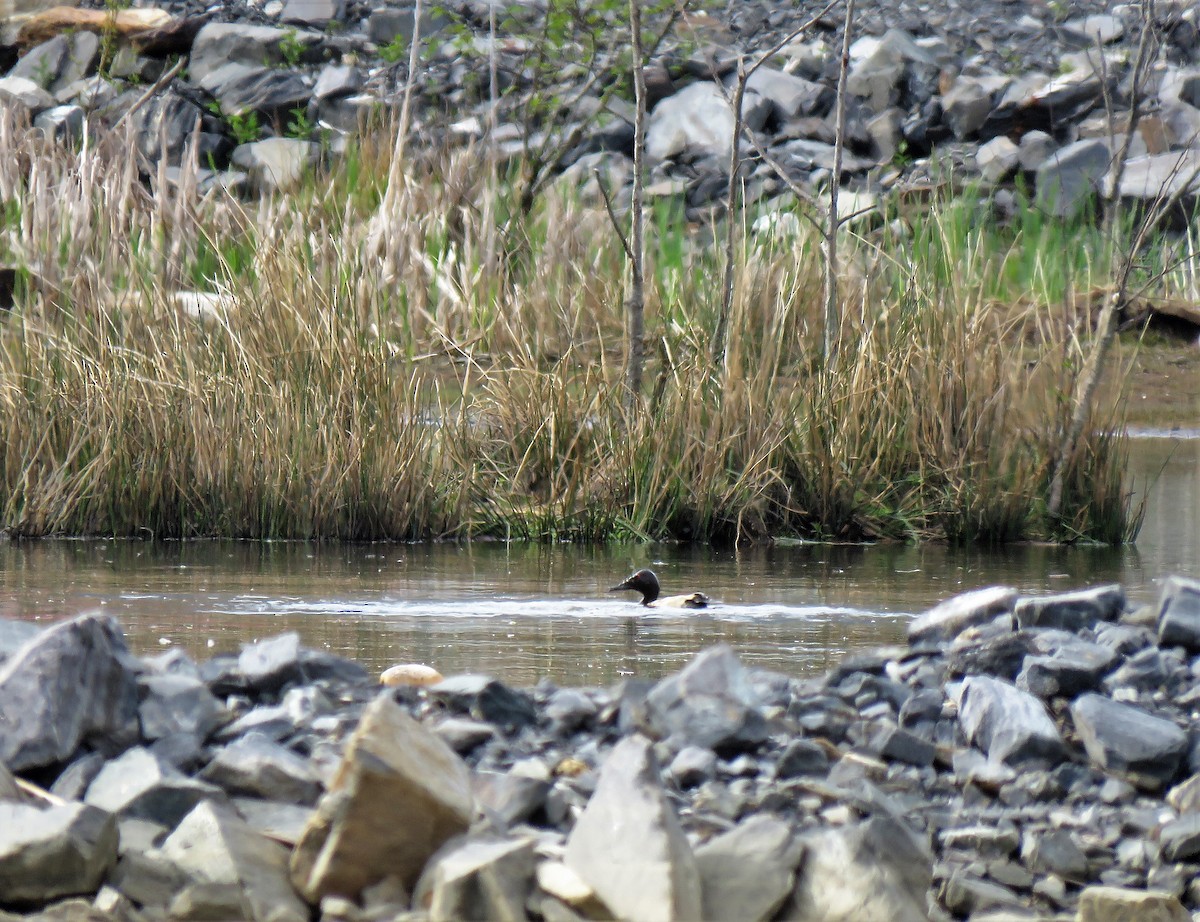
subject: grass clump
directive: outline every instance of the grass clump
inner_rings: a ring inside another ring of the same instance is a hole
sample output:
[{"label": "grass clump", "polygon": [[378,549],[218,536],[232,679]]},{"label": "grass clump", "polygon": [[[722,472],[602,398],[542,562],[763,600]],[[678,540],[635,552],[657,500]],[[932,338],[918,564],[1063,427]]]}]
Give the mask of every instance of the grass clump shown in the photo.
[{"label": "grass clump", "polygon": [[[391,213],[379,212],[391,150],[375,136],[365,139],[333,173],[289,196],[248,206],[218,193],[198,197],[188,170],[174,186],[152,180],[152,195],[119,151],[43,149],[11,120],[0,124],[0,188],[5,202],[0,257],[36,269],[37,289],[0,324],[0,528],[12,535],[82,534],[257,538],[418,539],[493,537],[547,540],[672,539],[731,542],[786,535],[828,539],[896,538],[993,543],[1040,538],[1124,541],[1136,524],[1122,480],[1124,448],[1116,405],[1103,406],[1084,448],[1068,461],[1063,515],[1045,515],[1048,458],[1060,439],[1078,351],[1077,329],[1046,321],[1047,302],[1029,290],[999,307],[994,296],[1010,265],[998,238],[964,243],[950,204],[932,206],[908,243],[873,234],[849,238],[840,347],[827,367],[820,363],[821,281],[817,235],[749,241],[739,254],[726,357],[718,366],[708,358],[722,270],[718,256],[686,231],[680,210],[661,204],[652,212],[647,276],[648,392],[631,404],[622,389],[624,257],[602,208],[556,192],[526,210],[498,170],[483,169],[476,150],[444,151],[410,167]],[[199,288],[205,299],[179,299],[178,292]]]}]

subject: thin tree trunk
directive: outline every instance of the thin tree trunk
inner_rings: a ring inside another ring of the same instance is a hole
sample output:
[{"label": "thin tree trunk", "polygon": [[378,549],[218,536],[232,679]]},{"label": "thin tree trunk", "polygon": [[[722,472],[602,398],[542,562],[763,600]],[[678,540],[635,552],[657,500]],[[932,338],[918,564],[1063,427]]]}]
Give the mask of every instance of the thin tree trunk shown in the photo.
[{"label": "thin tree trunk", "polygon": [[633,55],[633,74],[636,105],[630,239],[631,281],[626,303],[628,347],[626,404],[631,408],[636,405],[641,392],[644,364],[644,219],[643,211],[646,104],[646,92],[641,27],[641,0],[629,0],[631,36]]},{"label": "thin tree trunk", "polygon": [[712,350],[714,365],[722,364],[725,358],[727,328],[733,304],[737,231],[737,208],[741,150],[740,146],[744,119],[744,95],[748,76],[743,59],[739,55],[737,67],[736,81],[732,105],[734,124],[732,133],[726,201],[726,222],[725,263],[723,277],[722,298],[715,329]]},{"label": "thin tree trunk", "polygon": [[824,334],[822,351],[825,368],[829,367],[837,347],[840,326],[837,237],[840,225],[838,203],[844,144],[846,116],[846,88],[855,4],[855,0],[847,0],[836,97],[834,168],[830,184],[828,207],[829,211],[825,236]]}]

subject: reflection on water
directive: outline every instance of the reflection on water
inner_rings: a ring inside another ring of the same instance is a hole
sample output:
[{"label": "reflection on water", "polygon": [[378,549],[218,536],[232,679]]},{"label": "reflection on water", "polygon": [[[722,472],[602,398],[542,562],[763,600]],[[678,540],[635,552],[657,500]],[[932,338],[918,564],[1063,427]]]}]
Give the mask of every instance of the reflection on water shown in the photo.
[{"label": "reflection on water", "polygon": [[[181,644],[199,658],[238,649],[240,642],[289,630],[299,630],[307,643],[348,655],[377,670],[398,661],[428,662],[445,672],[483,671],[526,686],[545,676],[559,683],[605,685],[625,675],[657,676],[676,668],[700,648],[721,640],[734,644],[746,661],[793,674],[818,672],[847,650],[902,641],[907,617],[956,592],[1001,582],[1035,593],[1120,581],[1136,600],[1149,601],[1165,574],[1200,575],[1200,440],[1137,439],[1134,443],[1135,486],[1143,491],[1152,480],[1149,514],[1137,547],[1124,549],[1027,546],[991,552],[940,547],[802,545],[733,551],[664,547],[575,548],[477,543],[470,545],[341,545],[218,543],[148,544],[124,541],[70,541],[0,544],[0,615],[44,622],[100,607],[120,618],[137,653]],[[646,564],[658,570],[666,592],[702,590],[721,602],[708,612],[649,612],[626,595],[605,591],[635,568]]]}]

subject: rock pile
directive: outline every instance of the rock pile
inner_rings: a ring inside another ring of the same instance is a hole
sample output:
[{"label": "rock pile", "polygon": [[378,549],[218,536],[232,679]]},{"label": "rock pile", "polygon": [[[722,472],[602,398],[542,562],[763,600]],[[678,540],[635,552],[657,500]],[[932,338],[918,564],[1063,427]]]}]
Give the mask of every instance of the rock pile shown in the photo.
[{"label": "rock pile", "polygon": [[1200,907],[1200,745],[1194,728],[1200,693],[1200,582],[1172,578],[1154,607],[1131,612],[1119,585],[1032,599],[999,587],[952,598],[911,622],[908,646],[854,654],[821,678],[799,679],[745,667],[726,645],[702,651],[683,671],[654,683],[633,678],[612,689],[538,687],[522,692],[486,676],[453,676],[433,685],[382,687],[355,664],[281,636],[197,665],[179,650],[137,660],[110,617],[89,614],[36,633],[14,623],[0,629],[0,919],[53,919],[442,920],[719,919],[882,922],[961,919],[1190,920]]},{"label": "rock pile", "polygon": [[[418,22],[410,2],[379,6],[350,0],[274,0],[206,6],[180,0],[160,8],[112,12],[56,9],[9,25],[0,38],[0,101],[24,110],[45,135],[76,143],[88,125],[127,128],[148,176],[163,157],[174,166],[192,157],[203,168],[200,192],[217,185],[249,193],[288,187],[320,158],[336,156],[345,136],[399,108],[413,33],[424,48],[415,81],[420,128],[434,144],[479,139],[505,157],[531,151],[594,194],[597,170],[617,194],[632,172],[632,105],[610,89],[622,75],[604,69],[619,38],[620,4],[598,8],[586,29],[564,34],[538,2],[517,3],[493,15],[475,0],[425,7]],[[1153,63],[1136,96],[1131,64],[1142,39],[1138,5],[986,0],[976,5],[861,2],[849,76],[848,150],[837,179],[851,190],[848,208],[868,214],[882,192],[945,182],[1034,187],[1039,205],[1059,215],[1075,211],[1094,196],[1123,148],[1128,159],[1118,193],[1127,200],[1151,200],[1164,189],[1191,204],[1200,182],[1200,41],[1196,6],[1186,0],[1159,1],[1145,59]],[[654,50],[645,72],[651,105],[647,141],[652,195],[680,195],[696,217],[722,203],[734,123],[729,97],[739,58],[750,64],[815,15],[814,26],[789,42],[749,79],[744,106],[747,197],[765,214],[794,207],[794,189],[819,190],[833,179],[833,103],[841,25],[821,1],[784,5],[747,3],[681,16]]]}]

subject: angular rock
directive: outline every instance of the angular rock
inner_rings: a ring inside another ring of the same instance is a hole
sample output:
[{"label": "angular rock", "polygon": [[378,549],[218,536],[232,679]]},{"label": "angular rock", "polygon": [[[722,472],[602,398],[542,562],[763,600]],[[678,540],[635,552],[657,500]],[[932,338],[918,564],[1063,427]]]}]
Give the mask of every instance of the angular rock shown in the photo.
[{"label": "angular rock", "polygon": [[1003,77],[966,77],[960,76],[949,91],[942,98],[943,117],[953,133],[960,141],[976,135],[984,125],[993,108],[993,99],[1003,92],[1011,80]]},{"label": "angular rock", "polygon": [[496,737],[497,729],[490,724],[469,719],[449,718],[436,725],[435,731],[459,755],[465,754]]},{"label": "angular rock", "polygon": [[1019,146],[1019,164],[1022,170],[1028,173],[1033,173],[1054,154],[1058,147],[1053,137],[1046,132],[1034,130],[1029,132],[1022,136]]},{"label": "angular rock", "polygon": [[478,804],[490,812],[505,828],[528,820],[544,807],[551,785],[548,780],[519,775],[512,771],[506,772],[476,771],[473,777],[473,792]]},{"label": "angular rock", "polygon": [[55,103],[55,97],[34,81],[27,78],[9,75],[0,79],[0,101],[8,105],[20,105],[34,113],[53,107]]},{"label": "angular rock", "polygon": [[322,792],[320,779],[311,763],[294,752],[257,733],[250,733],[217,751],[213,758],[201,773],[201,777],[233,793],[246,794],[304,805],[314,804]]},{"label": "angular rock", "polygon": [[1055,725],[1039,700],[1009,683],[986,676],[971,676],[963,681],[959,706],[958,720],[967,739],[985,752],[989,759],[1011,765],[1045,766],[1057,763],[1063,754],[1063,743]]},{"label": "angular rock", "polygon": [[191,79],[200,82],[220,67],[232,62],[258,67],[286,64],[284,49],[287,43],[298,43],[303,47],[302,55],[322,40],[319,34],[239,23],[220,23],[210,22],[199,31],[192,44],[188,68]]},{"label": "angular rock", "polygon": [[942,830],[938,837],[944,850],[958,850],[983,859],[1005,858],[1013,854],[1020,845],[1020,836],[1012,826],[997,827],[987,826],[961,826]]},{"label": "angular rock", "polygon": [[136,738],[137,685],[124,639],[117,621],[105,615],[87,614],[51,627],[30,640],[0,666],[0,760],[16,773],[65,761],[81,743],[93,738],[117,749]]},{"label": "angular rock", "polygon": [[900,86],[911,65],[935,66],[936,60],[930,53],[918,45],[908,33],[897,29],[891,29],[879,39],[869,37],[857,40],[851,50],[852,63],[847,80],[847,91],[853,95],[867,98],[873,111],[880,112],[898,101]]},{"label": "angular rock", "polygon": [[1084,139],[1059,149],[1036,169],[1036,204],[1058,217],[1071,216],[1097,196],[1105,176],[1110,168],[1112,156],[1107,143],[1099,139]]},{"label": "angular rock", "polygon": [[1026,901],[1010,888],[994,881],[982,879],[961,869],[952,872],[941,888],[941,903],[955,915],[978,920],[989,910],[1022,908]]},{"label": "angular rock", "polygon": [[307,106],[313,93],[298,74],[288,70],[232,64],[209,75],[204,87],[219,101],[222,114],[229,119],[255,113],[266,123],[284,123],[293,109]]},{"label": "angular rock", "polygon": [[326,98],[347,95],[358,92],[363,87],[363,78],[361,73],[357,68],[346,65],[334,65],[330,64],[323,68],[319,75],[312,92],[313,98],[320,100]]},{"label": "angular rock", "polygon": [[869,747],[871,751],[883,758],[921,767],[932,765],[937,750],[932,743],[890,722],[885,722],[870,740]]},{"label": "angular rock", "polygon": [[1070,710],[1075,727],[1092,762],[1105,770],[1132,773],[1154,788],[1168,783],[1176,776],[1188,747],[1187,734],[1172,722],[1098,694],[1084,694],[1072,703]]},{"label": "angular rock", "polygon": [[928,922],[927,893],[931,885],[933,860],[924,841],[898,819],[880,815],[861,823],[827,829],[804,838],[806,857],[798,873],[797,884],[789,901],[775,918],[784,922],[919,922]]},{"label": "angular rock", "polygon": [[162,854],[186,875],[187,882],[172,902],[172,915],[181,915],[179,907],[189,904],[199,905],[219,897],[217,905],[237,907],[236,919],[308,922],[308,909],[293,891],[288,878],[288,857],[285,849],[256,832],[228,808],[204,802],[189,813],[161,846]]},{"label": "angular rock", "polygon": [[219,788],[187,777],[173,768],[166,767],[148,750],[137,746],[106,764],[89,786],[85,798],[85,802],[122,816],[149,819],[171,829],[203,799],[225,801],[225,795]]},{"label": "angular rock", "polygon": [[0,901],[5,905],[17,903],[42,903],[66,896],[94,892],[117,860],[118,833],[115,818],[104,810],[78,803],[70,803],[42,808],[0,800]]},{"label": "angular rock", "polygon": [[783,779],[808,775],[826,775],[829,767],[829,757],[824,748],[811,740],[799,739],[791,741],[781,755],[776,767],[776,776]]},{"label": "angular rock", "polygon": [[[696,82],[660,102],[649,115],[645,143],[646,155],[655,161],[664,160],[688,153],[728,158],[732,140],[734,116],[724,88],[712,82]],[[773,104],[756,93],[746,91],[743,102],[744,127],[752,131],[760,130],[771,110]]]},{"label": "angular rock", "polygon": [[1022,858],[1027,868],[1037,873],[1052,874],[1069,881],[1084,882],[1088,880],[1089,866],[1087,858],[1068,829],[1056,829],[1037,832],[1026,832],[1022,844]]},{"label": "angular rock", "polygon": [[[746,90],[757,94],[770,103],[775,118],[781,121],[804,116],[820,116],[828,112],[833,100],[831,91],[822,84],[812,82],[777,69],[760,67],[747,79]],[[737,79],[733,75],[725,80],[727,86],[732,86]]]},{"label": "angular rock", "polygon": [[650,741],[636,734],[621,741],[608,756],[602,768],[597,788],[568,838],[564,862],[592,887],[601,901],[618,917],[653,922],[701,918],[701,884],[692,850],[659,783],[659,774]]},{"label": "angular rock", "polygon": [[992,621],[999,615],[1010,612],[1017,600],[1016,590],[1006,587],[990,587],[960,594],[944,601],[915,619],[908,625],[907,632],[909,643],[913,645],[951,640],[967,628]]},{"label": "angular rock", "polygon": [[41,112],[34,118],[34,126],[42,131],[45,136],[60,143],[76,143],[82,139],[84,123],[84,111],[79,105],[59,105]]},{"label": "angular rock", "polygon": [[668,769],[668,775],[680,785],[686,787],[697,785],[712,778],[715,772],[718,757],[711,749],[695,746],[686,746],[675,755]]},{"label": "angular rock", "polygon": [[450,838],[467,830],[474,810],[469,770],[442,739],[415,721],[387,693],[375,699],[364,712],[350,740],[336,774],[291,857],[291,876],[298,891],[314,904],[329,893],[356,898],[363,888],[393,875],[411,890],[428,858]]},{"label": "angular rock", "polygon": [[1079,896],[1077,922],[1191,922],[1191,916],[1175,896],[1168,893],[1149,890],[1139,890],[1105,886],[1091,886],[1084,889]]},{"label": "angular rock", "polygon": [[1124,611],[1126,604],[1126,595],[1122,586],[1114,584],[1091,589],[1040,597],[1026,597],[1019,600],[1013,610],[1014,618],[1019,628],[1044,627],[1075,631],[1092,627],[1099,622],[1109,622],[1117,620]]},{"label": "angular rock", "polygon": [[138,682],[141,699],[138,712],[142,738],[151,741],[176,733],[194,734],[201,743],[225,718],[225,709],[198,678],[179,674],[142,676]]},{"label": "angular rock", "polygon": [[1174,576],[1164,582],[1157,605],[1158,636],[1160,644],[1166,646],[1182,646],[1193,652],[1200,650],[1200,581]]},{"label": "angular rock", "polygon": [[[178,164],[181,160],[185,146],[191,141],[197,121],[205,114],[193,101],[173,90],[169,90],[160,95],[154,96],[130,116],[130,124],[135,134],[137,150],[150,161],[156,163],[164,156],[168,163]],[[127,103],[131,106],[135,100],[129,99]]]},{"label": "angular rock", "polygon": [[1164,860],[1171,863],[1194,860],[1200,853],[1200,815],[1191,814],[1165,824],[1159,833],[1159,840]]},{"label": "angular rock", "polygon": [[523,922],[527,919],[525,905],[532,883],[535,859],[532,838],[506,839],[481,835],[450,843],[430,860],[416,888],[413,902],[428,909],[430,922],[456,922],[470,920],[485,922]]},{"label": "angular rock", "polygon": [[473,719],[496,725],[509,734],[537,722],[537,712],[533,702],[528,695],[510,688],[503,683],[489,676],[473,675],[461,675],[450,677],[432,687],[429,692],[431,697],[458,710],[468,712]]},{"label": "angular rock", "polygon": [[992,183],[999,183],[1010,177],[1017,167],[1019,160],[1019,146],[1003,135],[982,144],[976,154],[976,163],[984,179]]},{"label": "angular rock", "polygon": [[1055,631],[1046,631],[1035,636],[1033,642],[1036,650],[1044,651],[1045,655],[1031,655],[1025,658],[1022,670],[1016,681],[1017,687],[1044,699],[1056,696],[1074,697],[1077,693],[1097,687],[1116,660],[1116,654],[1109,648],[1083,640],[1074,634]]},{"label": "angular rock", "polygon": [[773,816],[762,814],[747,819],[728,832],[714,838],[700,846],[694,855],[700,876],[702,895],[702,919],[736,919],[754,922],[769,920],[792,892],[797,867],[803,855],[803,848],[789,824]]}]

